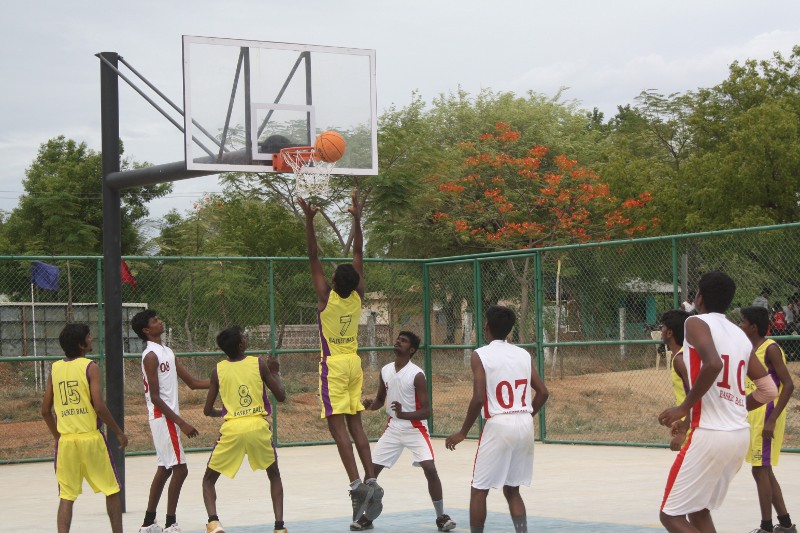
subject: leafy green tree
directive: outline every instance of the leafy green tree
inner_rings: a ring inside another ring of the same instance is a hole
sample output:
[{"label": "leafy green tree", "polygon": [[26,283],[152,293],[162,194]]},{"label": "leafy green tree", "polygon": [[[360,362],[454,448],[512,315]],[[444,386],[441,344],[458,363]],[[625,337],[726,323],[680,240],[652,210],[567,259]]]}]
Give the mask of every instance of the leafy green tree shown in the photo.
[{"label": "leafy green tree", "polygon": [[[86,144],[59,136],[41,145],[36,158],[28,169],[22,183],[25,193],[21,196],[19,205],[13,209],[2,227],[4,248],[2,254],[102,255],[102,161],[100,153],[88,148]],[[172,190],[171,184],[160,184],[134,189],[127,189],[121,192],[122,210],[121,241],[123,254],[139,253],[144,240],[139,228],[149,215],[147,204],[150,200],[164,196]],[[126,158],[120,167],[124,170],[142,166]]]}]

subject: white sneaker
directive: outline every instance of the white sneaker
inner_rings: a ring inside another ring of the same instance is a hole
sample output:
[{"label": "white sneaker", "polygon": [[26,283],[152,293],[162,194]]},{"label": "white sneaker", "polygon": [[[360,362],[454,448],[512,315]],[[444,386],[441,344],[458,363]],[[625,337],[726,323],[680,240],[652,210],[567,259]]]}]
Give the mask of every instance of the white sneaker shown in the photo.
[{"label": "white sneaker", "polygon": [[182,530],[177,523],[174,523],[174,524],[168,527],[163,529],[163,533],[183,533]]},{"label": "white sneaker", "polygon": [[163,529],[159,526],[157,522],[155,522],[151,525],[146,527],[140,527],[139,532],[140,533],[163,533]]}]

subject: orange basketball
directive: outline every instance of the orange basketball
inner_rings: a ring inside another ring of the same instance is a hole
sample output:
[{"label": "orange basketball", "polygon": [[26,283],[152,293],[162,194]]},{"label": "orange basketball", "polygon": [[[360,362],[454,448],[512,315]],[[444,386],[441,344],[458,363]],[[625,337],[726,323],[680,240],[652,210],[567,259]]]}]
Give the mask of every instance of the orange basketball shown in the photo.
[{"label": "orange basketball", "polygon": [[318,136],[315,142],[314,148],[317,155],[322,161],[329,162],[337,162],[344,154],[346,146],[346,142],[342,135],[335,131],[325,131]]}]

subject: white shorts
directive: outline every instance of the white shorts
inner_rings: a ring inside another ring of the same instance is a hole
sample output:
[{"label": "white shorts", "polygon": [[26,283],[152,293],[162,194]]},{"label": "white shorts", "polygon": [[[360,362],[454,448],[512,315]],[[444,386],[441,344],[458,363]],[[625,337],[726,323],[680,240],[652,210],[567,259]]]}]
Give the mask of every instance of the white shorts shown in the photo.
[{"label": "white shorts", "polygon": [[163,416],[149,421],[157,458],[157,465],[169,469],[178,464],[185,464],[186,460],[180,437],[180,431],[175,423]]},{"label": "white shorts", "polygon": [[486,420],[480,439],[473,472],[472,487],[481,490],[487,490],[493,488],[527,486],[531,485],[533,466],[534,438],[533,418],[530,413],[496,415]]},{"label": "white shorts", "polygon": [[426,426],[414,427],[406,429],[399,429],[390,425],[388,426],[372,451],[372,462],[390,469],[397,461],[405,448],[412,452],[413,460],[412,465],[417,466],[424,461],[433,461],[434,455]]},{"label": "white shorts", "polygon": [[724,499],[731,481],[742,466],[749,447],[750,433],[748,428],[731,431],[721,431],[698,428],[693,430],[674,462],[669,474],[662,503],[661,511],[668,516],[682,516],[707,509],[712,510],[720,507]]}]

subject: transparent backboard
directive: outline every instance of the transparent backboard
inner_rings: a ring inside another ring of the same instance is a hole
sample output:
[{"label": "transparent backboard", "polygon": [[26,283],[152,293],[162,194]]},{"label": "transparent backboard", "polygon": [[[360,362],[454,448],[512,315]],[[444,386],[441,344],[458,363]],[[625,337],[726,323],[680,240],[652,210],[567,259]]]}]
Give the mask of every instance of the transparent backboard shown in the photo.
[{"label": "transparent backboard", "polygon": [[316,135],[333,129],[343,135],[347,144],[345,154],[337,164],[335,174],[376,175],[378,170],[375,54],[373,50],[189,36],[183,36],[183,56],[186,166],[188,170],[274,172],[271,159],[282,148],[293,146],[313,146]]}]

